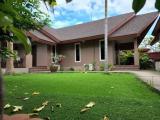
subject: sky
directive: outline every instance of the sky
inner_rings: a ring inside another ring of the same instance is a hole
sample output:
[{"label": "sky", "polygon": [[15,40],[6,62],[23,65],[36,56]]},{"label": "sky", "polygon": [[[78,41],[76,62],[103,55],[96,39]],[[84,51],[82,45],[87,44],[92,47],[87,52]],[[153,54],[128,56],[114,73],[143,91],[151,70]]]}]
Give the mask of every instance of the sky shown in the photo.
[{"label": "sky", "polygon": [[[65,0],[57,0],[58,5],[55,7],[54,8],[54,13],[53,15],[53,11],[48,11],[44,5],[42,4],[41,6],[43,11],[50,14],[50,18],[52,22],[51,26],[55,28],[60,28],[74,25],[96,20],[105,18],[104,17],[104,0],[84,0],[82,3],[82,0],[71,0],[73,1],[67,4],[66,4]],[[133,12],[132,8],[132,4],[133,0],[108,0],[108,17],[113,16],[114,16],[130,12]],[[144,7],[138,14],[144,14],[144,13],[156,11],[156,10],[154,7],[155,0],[147,0],[147,1]]]}]

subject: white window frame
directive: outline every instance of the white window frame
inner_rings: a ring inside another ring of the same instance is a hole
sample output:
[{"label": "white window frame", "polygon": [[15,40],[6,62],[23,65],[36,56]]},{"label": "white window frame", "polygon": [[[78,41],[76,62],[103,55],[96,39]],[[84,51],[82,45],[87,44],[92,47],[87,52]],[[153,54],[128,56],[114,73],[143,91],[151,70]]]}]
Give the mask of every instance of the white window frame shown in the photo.
[{"label": "white window frame", "polygon": [[[79,43],[75,43],[74,47],[75,45],[74,50],[75,48],[74,52],[75,50],[75,62],[82,62],[81,61],[81,44]],[[78,61],[76,59],[76,45],[79,45],[79,54],[80,60]]]},{"label": "white window frame", "polygon": [[[101,42],[105,40],[99,40],[99,60],[101,61],[105,61],[105,57],[104,59],[101,59]],[[104,46],[105,46],[105,45],[104,44]],[[105,49],[105,48],[104,47],[104,49]]]}]

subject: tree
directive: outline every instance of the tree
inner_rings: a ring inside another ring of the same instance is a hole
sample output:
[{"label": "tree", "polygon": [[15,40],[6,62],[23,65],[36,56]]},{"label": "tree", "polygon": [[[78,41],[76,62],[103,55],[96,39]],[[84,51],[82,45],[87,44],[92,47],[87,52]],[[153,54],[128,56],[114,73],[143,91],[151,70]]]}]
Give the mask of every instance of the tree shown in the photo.
[{"label": "tree", "polygon": [[[133,0],[133,2],[132,7],[136,14],[137,13],[144,7],[144,6],[146,2],[146,0]],[[159,11],[160,11],[160,0],[156,0],[155,4],[155,8]]]},{"label": "tree", "polygon": [[[25,34],[26,29],[27,30],[33,29],[38,29],[40,28],[47,23],[48,23],[48,20],[46,19],[42,19],[44,18],[44,14],[38,9],[39,1],[40,0],[0,0],[0,32],[1,36],[0,37],[0,65],[2,56],[7,56],[11,57],[12,53],[13,55],[12,49],[11,51],[5,48],[2,48],[1,45],[1,41],[7,41],[11,42],[19,40],[17,41],[19,41],[23,44],[27,54],[28,53],[31,51],[31,47],[30,42]],[[0,119],[2,119],[3,107],[3,87],[2,83],[3,83],[2,79],[1,68],[1,64],[0,66]],[[52,6],[56,5],[56,0],[43,0],[45,4],[47,2]],[[69,2],[72,0],[67,0],[65,1]],[[10,36],[10,34],[13,34],[13,37]]]}]

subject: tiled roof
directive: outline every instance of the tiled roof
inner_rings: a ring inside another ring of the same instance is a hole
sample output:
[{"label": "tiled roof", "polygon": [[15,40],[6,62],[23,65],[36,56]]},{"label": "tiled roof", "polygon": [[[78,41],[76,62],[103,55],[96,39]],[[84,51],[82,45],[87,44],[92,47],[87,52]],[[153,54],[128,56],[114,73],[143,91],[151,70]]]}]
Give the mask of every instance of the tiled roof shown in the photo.
[{"label": "tiled roof", "polygon": [[[119,40],[119,38],[123,38],[125,36],[134,36],[135,38],[140,37],[142,40],[143,38],[143,37],[146,33],[146,31],[144,35],[144,31],[150,26],[154,22],[158,15],[158,13],[156,12],[152,12],[154,13],[150,13],[141,15],[136,15],[133,13],[129,13],[121,15],[108,18],[108,28],[109,40],[113,40],[114,39]],[[40,38],[46,40],[44,36],[40,37],[41,35],[38,33],[43,34],[41,33],[45,34],[48,39],[47,40],[51,42],[52,41],[57,43],[69,42],[73,41],[76,42],[76,40],[86,40],[90,38],[91,37],[92,39],[97,38],[104,38],[104,27],[105,23],[104,19],[99,20],[81,24],[72,26],[58,29],[50,28],[46,26],[43,28],[41,32],[37,33],[32,33],[36,36],[39,36],[39,39]],[[143,36],[141,36],[142,32],[143,34]]]}]

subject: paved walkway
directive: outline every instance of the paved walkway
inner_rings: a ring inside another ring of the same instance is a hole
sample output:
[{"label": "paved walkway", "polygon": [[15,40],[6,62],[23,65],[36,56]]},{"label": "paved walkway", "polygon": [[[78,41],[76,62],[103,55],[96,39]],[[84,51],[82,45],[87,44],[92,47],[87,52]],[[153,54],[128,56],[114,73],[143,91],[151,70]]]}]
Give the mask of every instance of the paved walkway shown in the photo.
[{"label": "paved walkway", "polygon": [[160,72],[145,70],[141,70],[139,71],[112,71],[115,72],[126,72],[133,73],[134,74],[142,80],[156,89],[160,91]]},{"label": "paved walkway", "polygon": [[142,80],[156,89],[160,91],[160,72],[153,71],[144,70],[140,71],[129,71],[134,74]]}]

